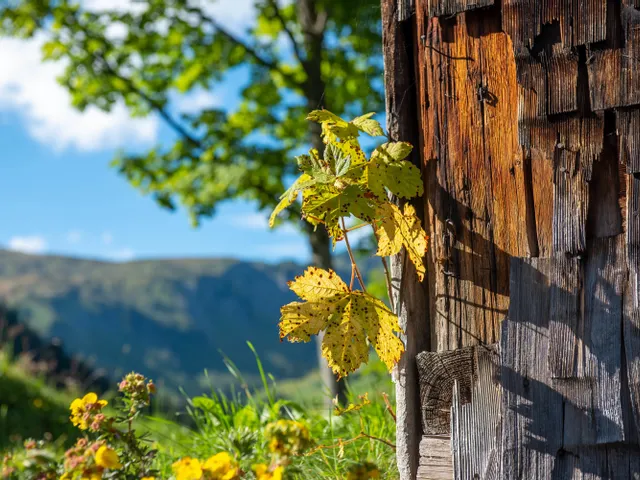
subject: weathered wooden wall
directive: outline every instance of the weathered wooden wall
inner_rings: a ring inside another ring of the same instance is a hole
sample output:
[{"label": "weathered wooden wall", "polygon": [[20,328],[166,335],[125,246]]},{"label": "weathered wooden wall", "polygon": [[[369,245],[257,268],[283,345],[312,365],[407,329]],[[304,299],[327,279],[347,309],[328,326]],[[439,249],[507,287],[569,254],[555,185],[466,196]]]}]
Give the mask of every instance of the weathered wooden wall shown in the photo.
[{"label": "weathered wooden wall", "polygon": [[[414,347],[403,361],[405,366],[417,357],[418,372],[404,382],[419,382],[422,392],[422,459],[416,463],[418,450],[411,426],[416,418],[401,417],[398,434],[405,453],[399,459],[403,479],[417,478],[575,479],[640,478],[640,325],[638,272],[640,268],[640,0],[383,0],[387,99],[397,103],[408,90],[415,96],[416,113],[406,112],[401,122],[419,126],[420,161],[425,182],[424,225],[430,236],[425,284],[410,287],[424,293],[424,305],[411,315],[414,302],[404,299],[404,321],[410,330],[422,332],[412,345],[428,344],[429,353],[417,355]],[[397,45],[413,55],[412,71],[398,71],[390,56]],[[406,412],[420,409],[412,394],[403,400]],[[450,445],[450,465],[443,464],[442,445]],[[388,33],[394,29],[405,32],[401,39]]]}]

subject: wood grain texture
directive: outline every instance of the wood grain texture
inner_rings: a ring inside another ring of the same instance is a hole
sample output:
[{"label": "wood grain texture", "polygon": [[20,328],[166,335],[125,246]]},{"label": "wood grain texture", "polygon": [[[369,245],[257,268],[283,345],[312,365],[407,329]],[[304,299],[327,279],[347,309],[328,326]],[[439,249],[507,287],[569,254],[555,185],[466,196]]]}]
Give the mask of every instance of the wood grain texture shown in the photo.
[{"label": "wood grain texture", "polygon": [[431,133],[423,137],[423,156],[426,185],[425,194],[426,221],[429,226],[431,241],[427,259],[430,310],[435,350],[442,351],[482,343],[495,343],[499,335],[499,323],[506,313],[508,298],[508,264],[510,255],[528,255],[530,248],[527,226],[527,203],[524,194],[525,164],[517,136],[517,111],[512,107],[517,104],[516,73],[509,39],[500,29],[499,13],[495,8],[458,14],[454,20],[417,16],[417,36],[424,39],[418,50],[419,101],[423,130]]},{"label": "wood grain texture", "polygon": [[563,47],[567,48],[601,41],[606,39],[607,29],[607,0],[588,0],[581,2],[574,2],[570,0],[504,0],[502,10],[503,14],[502,29],[511,36],[516,51],[522,51],[528,48],[534,48],[541,37],[550,32],[557,36]]},{"label": "wood grain texture", "polygon": [[616,5],[618,10],[616,15],[608,15],[607,20],[608,27],[611,32],[607,42],[607,48],[595,50],[591,53],[588,64],[590,101],[592,109],[596,111],[618,107],[636,105],[640,103],[640,63],[637,59],[640,52],[640,14],[631,0],[624,0]]},{"label": "wood grain texture", "polygon": [[426,0],[426,12],[429,17],[445,16],[479,8],[490,6],[494,4],[494,0]]},{"label": "wood grain texture", "polygon": [[500,400],[499,377],[499,357],[497,351],[497,346],[474,348],[475,363],[477,372],[471,391],[471,400],[467,401],[461,393],[461,389],[457,381],[454,386],[453,403],[451,409],[451,430],[454,470],[456,479],[473,478],[480,478],[484,479],[493,475],[493,470],[497,473],[499,450],[498,440],[499,436]]},{"label": "wood grain texture", "polygon": [[471,393],[476,374],[475,353],[474,346],[460,349],[441,352],[421,352],[416,357],[416,362],[418,367],[422,413],[423,432],[428,435],[449,434],[451,430],[451,419],[450,414],[453,401],[454,384],[457,384],[458,403],[471,403]]},{"label": "wood grain texture", "polygon": [[550,473],[554,471],[557,452],[562,448],[563,426],[563,398],[553,387],[548,362],[549,342],[550,279],[553,259],[527,259],[513,258],[511,264],[511,300],[508,317],[502,324],[502,336],[500,344],[501,357],[502,413],[502,433],[501,478],[506,479],[537,480],[543,478],[551,478]]},{"label": "wood grain texture", "polygon": [[636,109],[631,110],[619,110],[615,112],[616,118],[616,125],[619,142],[619,146],[620,162],[625,165],[628,173],[636,173],[640,172],[640,110]]},{"label": "wood grain texture", "polygon": [[420,463],[417,473],[416,480],[451,480],[453,477],[453,468],[451,452],[451,441],[449,436],[445,435],[424,435],[421,440],[419,450]]}]

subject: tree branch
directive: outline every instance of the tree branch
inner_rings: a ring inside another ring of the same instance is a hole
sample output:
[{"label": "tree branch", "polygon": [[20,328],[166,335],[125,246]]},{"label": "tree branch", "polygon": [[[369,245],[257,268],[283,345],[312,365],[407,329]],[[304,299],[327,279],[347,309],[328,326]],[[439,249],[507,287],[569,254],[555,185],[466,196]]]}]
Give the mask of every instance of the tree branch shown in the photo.
[{"label": "tree branch", "polygon": [[283,29],[287,35],[291,42],[296,57],[305,70],[307,71],[306,65],[306,61],[292,31],[288,26],[282,14],[277,0],[268,0],[268,3],[272,6],[274,10],[274,14],[275,18],[279,21]]},{"label": "tree branch", "polygon": [[214,19],[206,15],[199,9],[194,7],[191,7],[186,9],[191,13],[197,14],[201,21],[209,24],[220,33],[229,40],[244,49],[258,64],[275,71],[280,74],[298,88],[303,88],[303,84],[296,79],[294,75],[283,71],[276,63],[262,56],[253,48],[225,29]]}]

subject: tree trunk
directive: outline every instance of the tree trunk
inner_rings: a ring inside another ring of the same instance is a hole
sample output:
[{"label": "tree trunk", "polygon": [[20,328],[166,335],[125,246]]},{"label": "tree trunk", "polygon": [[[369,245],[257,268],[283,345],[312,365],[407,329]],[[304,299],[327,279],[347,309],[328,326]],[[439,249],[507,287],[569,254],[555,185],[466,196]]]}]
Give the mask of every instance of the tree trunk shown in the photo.
[{"label": "tree trunk", "polygon": [[401,479],[471,479],[640,478],[640,314],[638,310],[640,251],[640,67],[634,45],[640,44],[640,14],[631,0],[557,1],[552,6],[537,0],[382,0],[387,114],[391,137],[415,143],[426,191],[420,203],[430,240],[425,283],[420,286],[400,256],[392,261],[401,298],[397,306],[406,334],[407,349],[398,369],[398,457]]},{"label": "tree trunk", "polygon": [[[326,15],[318,13],[315,0],[299,0],[297,4],[297,16],[303,32],[306,58],[303,63],[307,78],[305,85],[305,93],[308,111],[316,110],[325,106],[325,85],[322,75],[321,67]],[[340,380],[335,376],[322,356],[321,349],[324,334],[322,333],[316,337],[320,373],[324,384],[328,388],[331,398],[327,398],[327,406],[332,407],[332,399],[337,398],[341,404],[346,404],[346,386],[344,380]],[[332,268],[330,240],[324,228],[320,227],[314,231],[312,225],[306,224],[311,246],[313,265],[326,269]],[[324,145],[321,138],[321,126],[314,122],[309,122],[309,129],[312,145],[323,155]]]}]

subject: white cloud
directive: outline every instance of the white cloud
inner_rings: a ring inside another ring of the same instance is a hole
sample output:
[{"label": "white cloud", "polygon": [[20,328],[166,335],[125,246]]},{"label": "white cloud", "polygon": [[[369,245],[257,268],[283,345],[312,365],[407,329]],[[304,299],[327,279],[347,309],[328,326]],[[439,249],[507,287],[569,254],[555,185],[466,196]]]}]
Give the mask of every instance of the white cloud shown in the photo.
[{"label": "white cloud", "polygon": [[111,232],[106,231],[102,233],[101,238],[103,244],[107,245],[111,245],[113,242],[113,236]]},{"label": "white cloud", "polygon": [[177,98],[176,101],[178,107],[181,112],[189,114],[194,114],[200,112],[201,110],[215,107],[221,104],[219,97],[208,91],[200,89],[188,94]]},{"label": "white cloud", "polygon": [[125,262],[131,260],[135,257],[135,252],[130,248],[127,247],[108,252],[105,256],[109,259],[114,261]]},{"label": "white cloud", "polygon": [[109,114],[94,107],[89,107],[83,112],[76,111],[71,105],[69,93],[55,81],[64,66],[59,62],[42,62],[40,49],[44,38],[40,36],[33,39],[27,40],[8,38],[0,38],[0,64],[9,67],[0,69],[0,109],[11,110],[21,113],[26,122],[27,129],[32,137],[59,150],[71,147],[86,151],[117,147],[127,144],[148,144],[155,141],[158,128],[158,119],[154,117],[132,119],[123,104],[117,104]]},{"label": "white cloud", "polygon": [[45,251],[47,247],[47,242],[42,236],[36,235],[30,236],[15,236],[10,239],[8,243],[9,249],[22,252],[24,253],[35,254],[41,253]]},{"label": "white cloud", "polygon": [[66,239],[68,243],[73,244],[77,244],[81,242],[83,237],[83,232],[82,232],[78,230],[72,230],[67,233]]}]

